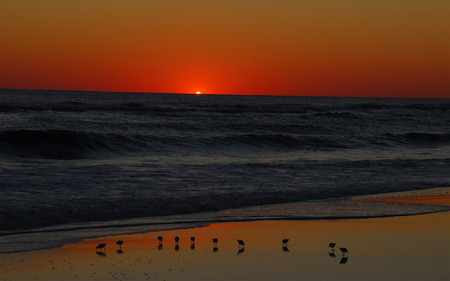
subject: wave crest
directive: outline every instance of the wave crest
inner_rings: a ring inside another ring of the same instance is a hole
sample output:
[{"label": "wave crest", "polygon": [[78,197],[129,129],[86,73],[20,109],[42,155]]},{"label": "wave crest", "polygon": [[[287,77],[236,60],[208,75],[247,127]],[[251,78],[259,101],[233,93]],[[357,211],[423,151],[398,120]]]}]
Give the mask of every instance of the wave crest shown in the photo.
[{"label": "wave crest", "polygon": [[113,149],[107,142],[107,137],[103,135],[95,133],[87,133],[68,130],[19,130],[17,131],[8,131],[0,132],[0,142],[1,144],[0,153],[25,157],[34,157],[56,159],[75,159],[87,156],[88,152],[102,150],[108,151]]}]

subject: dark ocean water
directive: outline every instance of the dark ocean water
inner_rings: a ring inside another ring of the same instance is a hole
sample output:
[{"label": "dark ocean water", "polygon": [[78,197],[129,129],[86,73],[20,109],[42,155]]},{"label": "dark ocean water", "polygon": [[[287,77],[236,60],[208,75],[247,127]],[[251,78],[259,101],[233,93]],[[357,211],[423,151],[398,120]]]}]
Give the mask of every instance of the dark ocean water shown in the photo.
[{"label": "dark ocean water", "polygon": [[417,190],[450,186],[450,99],[395,99],[196,95],[0,90],[0,234],[34,233],[38,230],[107,228],[120,225],[130,227],[182,223],[275,218],[365,217],[423,213],[442,210],[437,206],[378,205],[374,204],[356,205],[338,203],[340,198],[369,194]]}]

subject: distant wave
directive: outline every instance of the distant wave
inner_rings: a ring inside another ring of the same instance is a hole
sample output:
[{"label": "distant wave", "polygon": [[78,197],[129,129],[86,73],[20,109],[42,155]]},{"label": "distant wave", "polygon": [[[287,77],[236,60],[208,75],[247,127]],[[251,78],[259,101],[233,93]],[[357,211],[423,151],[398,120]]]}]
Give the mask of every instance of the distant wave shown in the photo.
[{"label": "distant wave", "polygon": [[381,137],[381,142],[387,145],[396,146],[407,145],[416,146],[414,145],[423,146],[450,145],[450,134],[441,134],[423,133],[419,133],[411,132],[413,133],[399,134],[386,134]]},{"label": "distant wave", "polygon": [[96,152],[111,152],[124,153],[136,151],[145,151],[187,148],[191,149],[196,148],[202,149],[206,147],[219,149],[233,147],[267,147],[289,149],[289,148],[316,147],[328,148],[341,146],[335,142],[310,136],[299,137],[286,134],[250,134],[184,137],[177,136],[133,135],[124,136],[115,134],[102,134],[90,132],[82,132],[70,130],[19,130],[17,131],[6,131],[0,132],[0,153],[4,154],[25,157],[55,159],[69,159],[92,158]]},{"label": "distant wave", "polygon": [[98,104],[79,102],[63,102],[61,103],[51,103],[31,105],[21,104],[0,104],[0,112],[9,112],[32,111],[46,111],[69,112],[77,112],[100,111],[110,111],[137,112],[160,112],[164,113],[177,112],[196,111],[198,109],[192,108],[175,107],[165,106],[150,106],[143,103],[132,102],[128,103],[110,104]]},{"label": "distant wave", "polygon": [[153,151],[165,151],[177,149],[229,149],[234,147],[238,149],[251,148],[266,148],[285,150],[295,150],[310,149],[323,150],[345,148],[359,148],[373,145],[390,146],[416,145],[423,146],[450,145],[450,134],[409,133],[405,134],[386,134],[373,139],[355,138],[351,140],[341,137],[336,137],[329,135],[325,137],[295,134],[269,134],[265,133],[227,134],[213,136],[207,135],[201,135],[185,137],[178,136],[134,135],[103,134],[90,132],[82,132],[71,130],[55,130],[28,130],[6,131],[0,132],[0,154],[24,157],[51,159],[76,159],[104,157],[98,153],[104,152],[124,154],[134,152],[149,153]]},{"label": "distant wave", "polygon": [[70,130],[54,130],[29,130],[7,131],[0,132],[0,153],[8,155],[12,155],[24,157],[32,157],[56,159],[75,159],[87,157],[89,152],[96,151],[114,151],[114,143],[128,143],[131,141],[124,137],[116,135],[112,136],[108,136],[96,133],[79,132]]},{"label": "distant wave", "polygon": [[306,148],[328,149],[331,148],[343,148],[347,147],[346,144],[339,143],[331,137],[326,138],[322,138],[315,136],[307,136],[284,134],[239,134],[232,135],[208,138],[203,141],[206,144],[217,146],[231,146],[236,145],[238,146],[269,147],[285,149],[299,148],[297,149]]},{"label": "distant wave", "polygon": [[203,103],[195,99],[186,98],[186,102],[179,104],[169,104],[159,105],[148,102],[114,102],[110,103],[104,102],[72,101],[50,102],[43,102],[35,104],[29,104],[14,102],[0,102],[0,112],[42,111],[73,112],[104,111],[117,111],[141,113],[169,114],[176,112],[203,112],[223,114],[240,114],[253,113],[276,114],[307,114],[312,113],[335,114],[342,114],[347,115],[360,112],[366,112],[390,110],[437,111],[443,112],[450,111],[450,102],[432,103],[427,104],[415,103],[398,105],[390,103],[386,101],[381,102],[359,102],[343,104],[338,103],[334,104],[329,103],[325,104],[293,103],[276,103],[260,104],[220,102],[220,96],[206,97],[212,99],[217,98],[218,100],[212,103]]}]

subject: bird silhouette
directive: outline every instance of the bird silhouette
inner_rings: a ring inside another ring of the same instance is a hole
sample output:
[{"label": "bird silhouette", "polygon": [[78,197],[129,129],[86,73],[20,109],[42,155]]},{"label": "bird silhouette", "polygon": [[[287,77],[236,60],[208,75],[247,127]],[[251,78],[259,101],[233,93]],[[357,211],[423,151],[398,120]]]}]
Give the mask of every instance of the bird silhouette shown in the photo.
[{"label": "bird silhouette", "polygon": [[163,237],[162,236],[158,236],[157,238],[159,242],[160,245],[162,245]]},{"label": "bird silhouette", "polygon": [[177,235],[174,239],[176,244],[178,245],[178,243],[180,239]]},{"label": "bird silhouette", "polygon": [[288,244],[289,239],[284,239],[282,240],[283,246],[283,247],[287,247],[287,242]]},{"label": "bird silhouette", "polygon": [[342,257],[340,261],[340,264],[344,264],[347,263],[348,259],[348,257],[344,256],[346,257]]},{"label": "bird silhouette", "polygon": [[244,241],[237,239],[239,249],[240,248],[244,248],[245,246],[245,245]]},{"label": "bird silhouette", "polygon": [[213,238],[212,240],[214,245],[217,246],[218,240],[217,238]]},{"label": "bird silhouette", "polygon": [[122,240],[118,240],[116,243],[117,246],[119,246],[120,250],[123,243],[123,241]]},{"label": "bird silhouette", "polygon": [[348,254],[348,249],[346,248],[340,248],[341,251],[343,255],[344,255]]},{"label": "bird silhouette", "polygon": [[332,242],[333,243],[329,243],[329,248],[333,249],[331,250],[334,251],[334,246],[335,248],[336,244]]},{"label": "bird silhouette", "polygon": [[195,248],[195,237],[192,237],[190,238],[191,242],[191,250],[194,250]]},{"label": "bird silhouette", "polygon": [[103,243],[99,244],[96,248],[96,252],[98,253],[102,252],[103,249],[103,253],[105,252],[105,248],[107,244],[108,243]]}]

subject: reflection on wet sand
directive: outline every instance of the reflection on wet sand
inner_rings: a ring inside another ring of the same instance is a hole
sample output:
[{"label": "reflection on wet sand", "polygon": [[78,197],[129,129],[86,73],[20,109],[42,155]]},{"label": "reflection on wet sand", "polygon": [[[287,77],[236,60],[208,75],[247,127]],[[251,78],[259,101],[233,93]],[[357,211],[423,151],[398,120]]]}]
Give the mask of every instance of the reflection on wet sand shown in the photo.
[{"label": "reflection on wet sand", "polygon": [[335,258],[336,258],[336,256],[334,252],[330,252],[329,255],[330,257]]},{"label": "reflection on wet sand", "polygon": [[[105,250],[107,243],[99,243],[96,248],[96,252],[99,256],[106,257],[106,253]],[[344,247],[339,248],[342,253],[342,257],[339,264],[345,264],[348,260],[348,249]],[[238,250],[237,255],[244,253],[245,249],[245,241],[238,239],[236,239],[238,246]],[[333,242],[328,244],[329,249],[330,247],[330,252],[328,253],[329,257],[336,258],[335,251],[334,249],[337,244]],[[282,239],[282,252],[290,252],[287,246],[289,239]],[[180,243],[180,237],[175,235],[174,239],[175,243],[174,250],[178,252],[180,249],[179,241]],[[122,246],[125,241],[119,240],[115,244],[120,247],[115,251],[119,254],[123,254]],[[213,238],[212,240],[214,246],[212,250],[214,254],[219,251],[217,246],[218,242],[218,238]],[[158,243],[158,250],[163,250],[163,245],[162,243],[163,239],[162,235],[157,237]],[[196,238],[193,236],[189,238],[191,243],[190,248],[191,250],[195,250],[196,246],[195,242]]]}]

